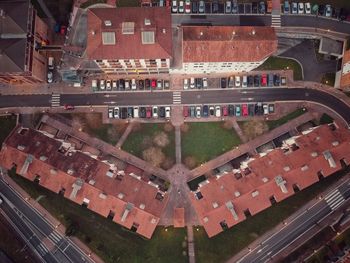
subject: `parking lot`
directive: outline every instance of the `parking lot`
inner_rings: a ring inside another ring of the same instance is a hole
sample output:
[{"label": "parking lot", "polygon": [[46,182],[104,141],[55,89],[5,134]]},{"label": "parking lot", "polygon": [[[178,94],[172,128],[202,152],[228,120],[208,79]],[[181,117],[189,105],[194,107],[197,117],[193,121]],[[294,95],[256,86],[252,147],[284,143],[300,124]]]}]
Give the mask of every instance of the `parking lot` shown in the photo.
[{"label": "parking lot", "polygon": [[106,91],[110,92],[125,91],[148,90],[166,90],[170,89],[170,81],[163,79],[134,79],[135,78],[129,79],[124,79],[119,79],[112,80],[108,79],[96,79],[92,80],[91,85],[93,91],[96,92],[106,92]]}]

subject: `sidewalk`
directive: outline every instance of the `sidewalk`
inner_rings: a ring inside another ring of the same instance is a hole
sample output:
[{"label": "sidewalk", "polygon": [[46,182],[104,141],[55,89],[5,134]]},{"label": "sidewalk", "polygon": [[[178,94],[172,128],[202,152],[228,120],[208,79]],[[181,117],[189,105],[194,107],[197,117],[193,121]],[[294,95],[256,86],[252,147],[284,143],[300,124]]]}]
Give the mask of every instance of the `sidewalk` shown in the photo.
[{"label": "sidewalk", "polygon": [[129,135],[132,131],[135,124],[135,122],[130,122],[127,127],[120,139],[118,141],[116,145],[115,146],[115,147],[120,148],[121,148],[121,147]]}]

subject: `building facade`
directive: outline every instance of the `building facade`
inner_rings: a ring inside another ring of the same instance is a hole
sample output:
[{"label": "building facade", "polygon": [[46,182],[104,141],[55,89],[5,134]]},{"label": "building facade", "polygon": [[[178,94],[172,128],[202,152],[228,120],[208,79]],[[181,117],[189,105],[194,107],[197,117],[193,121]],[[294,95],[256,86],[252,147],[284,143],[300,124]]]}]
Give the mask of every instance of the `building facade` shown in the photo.
[{"label": "building facade", "polygon": [[209,73],[248,72],[258,67],[270,56],[277,50],[277,40],[274,28],[269,27],[227,26],[182,26],[183,33],[182,50],[182,73],[186,74]]},{"label": "building facade", "polygon": [[345,51],[343,56],[343,60],[342,67],[340,74],[340,88],[343,90],[349,91],[350,89],[350,49],[346,51]]},{"label": "building facade", "polygon": [[9,1],[5,0],[0,2],[0,50],[2,55],[0,57],[0,82],[14,84],[19,84],[26,83],[30,84],[39,83],[46,81],[47,67],[46,57],[39,53],[38,48],[41,45],[48,42],[48,27],[37,15],[29,0],[15,0]]},{"label": "building facade", "polygon": [[170,66],[172,55],[172,43],[171,16],[169,7],[157,7],[151,8],[133,7],[131,8],[97,8],[88,10],[87,56],[89,60],[93,60],[104,73],[125,74],[154,74],[169,73]]}]

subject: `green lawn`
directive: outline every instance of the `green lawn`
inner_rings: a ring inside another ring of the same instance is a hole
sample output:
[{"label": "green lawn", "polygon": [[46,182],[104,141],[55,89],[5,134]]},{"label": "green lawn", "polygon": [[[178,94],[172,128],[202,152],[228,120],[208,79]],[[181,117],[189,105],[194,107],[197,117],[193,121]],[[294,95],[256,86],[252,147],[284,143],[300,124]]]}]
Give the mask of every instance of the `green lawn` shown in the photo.
[{"label": "green lawn", "polygon": [[296,118],[302,115],[306,112],[306,109],[300,108],[288,114],[277,120],[266,121],[267,124],[269,128],[269,130],[272,130],[286,123],[291,120]]},{"label": "green lawn", "polygon": [[332,117],[324,113],[321,117],[319,121],[320,126],[321,125],[324,124],[328,124],[333,122],[334,120]]},{"label": "green lawn", "polygon": [[329,73],[327,73],[322,76],[321,83],[328,85],[332,87],[334,87],[335,81],[335,73],[333,72]]},{"label": "green lawn", "polygon": [[0,145],[3,143],[6,138],[16,125],[16,115],[7,115],[5,116],[0,116]]},{"label": "green lawn", "polygon": [[186,124],[189,125],[189,130],[186,132],[182,132],[181,139],[182,154],[183,160],[187,157],[193,157],[198,165],[207,161],[219,155],[232,149],[236,146],[238,146],[241,142],[239,137],[236,133],[234,129],[227,129],[223,128],[223,122],[208,122],[204,123],[200,122]]},{"label": "green lawn", "polygon": [[140,5],[140,1],[136,0],[117,0],[116,5],[118,7],[139,7]]},{"label": "green lawn", "polygon": [[199,263],[224,262],[247,246],[257,238],[287,218],[296,211],[303,205],[314,198],[326,189],[333,183],[339,180],[346,172],[340,172],[319,182],[283,201],[253,216],[220,234],[209,239],[206,234],[203,228],[199,226],[198,231],[194,230],[196,262]]},{"label": "green lawn", "polygon": [[30,181],[12,173],[11,177],[28,193],[35,199],[40,195],[46,196],[38,202],[66,226],[74,225],[75,235],[79,238],[86,244],[107,263],[123,262],[130,263],[148,262],[157,263],[169,262],[176,263],[188,262],[188,257],[183,255],[183,251],[187,251],[187,246],[185,240],[186,232],[184,228],[176,229],[169,227],[166,232],[164,227],[157,227],[151,240],[145,239],[134,233],[105,218],[54,193]]},{"label": "green lawn", "polygon": [[294,80],[302,80],[302,69],[300,65],[295,60],[283,58],[275,57],[270,57],[260,66],[255,70],[284,70],[291,69],[293,70],[293,74]]}]

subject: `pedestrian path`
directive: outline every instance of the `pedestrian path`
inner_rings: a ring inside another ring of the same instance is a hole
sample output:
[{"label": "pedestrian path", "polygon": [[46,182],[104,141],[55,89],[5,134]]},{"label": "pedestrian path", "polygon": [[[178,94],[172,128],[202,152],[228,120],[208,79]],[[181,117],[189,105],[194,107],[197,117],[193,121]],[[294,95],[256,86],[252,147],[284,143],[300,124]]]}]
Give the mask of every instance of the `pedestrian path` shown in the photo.
[{"label": "pedestrian path", "polygon": [[62,239],[62,238],[57,232],[53,231],[48,237],[53,243],[58,244]]},{"label": "pedestrian path", "polygon": [[193,227],[191,225],[187,225],[187,232],[188,244],[188,248],[189,262],[191,263],[195,263],[195,259],[194,244],[193,231]]},{"label": "pedestrian path", "polygon": [[60,105],[60,94],[58,94],[52,93],[51,102],[51,106],[54,107],[59,107]]},{"label": "pedestrian path", "polygon": [[181,92],[179,91],[174,91],[173,94],[173,104],[181,104]]},{"label": "pedestrian path", "polygon": [[336,190],[329,194],[325,197],[325,200],[331,209],[332,210],[334,210],[342,204],[345,200],[341,193],[340,193],[338,189],[336,189]]},{"label": "pedestrian path", "polygon": [[272,21],[271,22],[271,26],[274,27],[279,27],[277,28],[281,27],[281,15],[279,14],[272,14],[271,17]]},{"label": "pedestrian path", "polygon": [[39,252],[41,256],[45,256],[48,252],[48,250],[46,246],[42,243],[40,243],[37,247],[37,251]]}]

